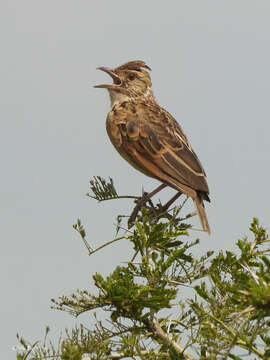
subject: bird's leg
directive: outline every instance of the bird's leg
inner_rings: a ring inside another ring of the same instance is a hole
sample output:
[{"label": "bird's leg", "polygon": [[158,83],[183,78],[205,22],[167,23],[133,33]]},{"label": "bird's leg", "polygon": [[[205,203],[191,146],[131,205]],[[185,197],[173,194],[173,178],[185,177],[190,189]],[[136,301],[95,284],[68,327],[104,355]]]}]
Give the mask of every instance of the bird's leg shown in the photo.
[{"label": "bird's leg", "polygon": [[180,191],[176,193],[165,205],[159,204],[158,212],[155,211],[158,210],[154,207],[151,209],[153,213],[155,221],[157,221],[161,218],[165,218],[164,217],[170,220],[173,219],[173,216],[168,213],[168,210],[173,203],[183,194]]},{"label": "bird's leg", "polygon": [[156,194],[167,186],[166,184],[161,184],[155,189],[152,192],[144,194],[146,193],[144,193],[133,210],[129,218],[128,223],[128,227],[131,228],[136,218],[138,213],[143,205]]},{"label": "bird's leg", "polygon": [[162,205],[162,210],[163,212],[167,211],[172,204],[180,197],[183,193],[179,191],[180,192],[177,192],[163,207]]}]

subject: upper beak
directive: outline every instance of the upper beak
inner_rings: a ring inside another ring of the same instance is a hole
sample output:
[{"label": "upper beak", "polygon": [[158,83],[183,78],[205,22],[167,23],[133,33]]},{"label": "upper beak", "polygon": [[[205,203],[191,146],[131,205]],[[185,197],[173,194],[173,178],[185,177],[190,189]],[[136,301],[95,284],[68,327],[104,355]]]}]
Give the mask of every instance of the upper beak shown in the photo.
[{"label": "upper beak", "polygon": [[105,72],[110,75],[113,81],[113,84],[106,84],[96,85],[93,87],[98,88],[110,88],[114,89],[121,85],[122,84],[121,80],[114,72],[114,70],[106,67],[98,67],[97,69]]}]

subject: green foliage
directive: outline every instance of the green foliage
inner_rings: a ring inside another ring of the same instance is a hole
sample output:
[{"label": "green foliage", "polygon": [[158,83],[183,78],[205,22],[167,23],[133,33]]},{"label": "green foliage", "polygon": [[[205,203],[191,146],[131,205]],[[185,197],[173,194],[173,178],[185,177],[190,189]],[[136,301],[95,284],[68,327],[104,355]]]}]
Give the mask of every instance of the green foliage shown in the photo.
[{"label": "green foliage", "polygon": [[[93,327],[86,328],[82,325],[66,332],[60,337],[57,347],[47,340],[48,329],[46,329],[44,341],[31,344],[20,337],[19,341],[23,348],[17,355],[17,360],[36,359],[47,359],[80,360],[85,356],[89,359],[122,359],[126,358],[158,360],[181,359],[230,359],[239,360],[248,355],[250,359],[270,359],[270,279],[269,238],[264,228],[260,226],[258,220],[254,218],[250,227],[252,239],[245,237],[237,241],[236,251],[222,251],[215,255],[210,251],[198,258],[192,253],[194,246],[198,245],[198,240],[188,241],[189,224],[182,223],[190,214],[179,220],[181,206],[160,216],[161,203],[153,208],[153,204],[141,210],[137,217],[133,230],[123,230],[120,236],[94,250],[87,242],[85,230],[79,219],[73,228],[79,233],[91,256],[112,243],[125,239],[131,242],[135,255],[123,266],[117,266],[113,272],[106,277],[98,273],[92,276],[97,291],[94,295],[87,290],[78,290],[69,296],[63,296],[53,301],[53,307],[77,316],[85,312],[91,312],[95,319]],[[94,197],[99,201],[125,197],[117,195],[112,180],[108,183],[103,179],[96,177],[91,184]],[[94,312],[96,308],[110,315],[106,320],[100,321]]]},{"label": "green foliage", "polygon": [[[250,228],[254,236],[253,240],[249,241],[246,237],[238,241],[237,244],[240,253],[238,254],[227,251],[225,253],[221,252],[212,260],[211,265],[208,270],[208,280],[210,280],[210,287],[205,280],[199,285],[195,286],[196,293],[205,301],[200,303],[195,300],[191,300],[191,306],[201,325],[199,339],[201,344],[207,345],[208,351],[211,349],[211,353],[220,354],[224,353],[232,358],[236,358],[230,352],[235,346],[239,346],[248,350],[248,352],[256,354],[260,358],[264,359],[268,358],[269,344],[270,305],[269,290],[270,285],[269,280],[270,271],[269,262],[269,239],[264,228],[259,225],[258,220],[254,218]],[[222,345],[222,350],[216,346],[218,340]]]},{"label": "green foliage", "polygon": [[89,181],[90,189],[94,195],[87,193],[87,197],[88,196],[99,201],[109,200],[110,199],[114,199],[118,197],[118,195],[113,182],[112,178],[109,178],[109,182],[106,182],[106,180],[99,176],[95,176]]}]

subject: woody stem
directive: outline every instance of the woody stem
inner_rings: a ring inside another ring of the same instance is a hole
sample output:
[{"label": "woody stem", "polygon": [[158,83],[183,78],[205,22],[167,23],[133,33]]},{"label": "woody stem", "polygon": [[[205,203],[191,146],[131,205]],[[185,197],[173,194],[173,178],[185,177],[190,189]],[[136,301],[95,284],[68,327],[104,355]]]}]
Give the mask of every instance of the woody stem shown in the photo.
[{"label": "woody stem", "polygon": [[129,228],[132,226],[136,218],[138,213],[141,208],[148,200],[167,186],[166,184],[161,184],[155,189],[151,192],[144,196],[140,199],[135,207],[132,212],[128,221],[128,224]]}]

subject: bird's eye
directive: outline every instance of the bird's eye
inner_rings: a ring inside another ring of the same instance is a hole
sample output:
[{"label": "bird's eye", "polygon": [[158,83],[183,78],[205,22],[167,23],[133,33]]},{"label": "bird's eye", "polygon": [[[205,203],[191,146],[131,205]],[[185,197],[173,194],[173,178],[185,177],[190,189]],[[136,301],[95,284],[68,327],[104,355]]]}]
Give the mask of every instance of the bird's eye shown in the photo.
[{"label": "bird's eye", "polygon": [[128,79],[131,81],[135,79],[135,74],[132,73],[128,75]]}]

